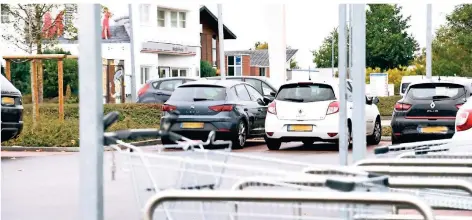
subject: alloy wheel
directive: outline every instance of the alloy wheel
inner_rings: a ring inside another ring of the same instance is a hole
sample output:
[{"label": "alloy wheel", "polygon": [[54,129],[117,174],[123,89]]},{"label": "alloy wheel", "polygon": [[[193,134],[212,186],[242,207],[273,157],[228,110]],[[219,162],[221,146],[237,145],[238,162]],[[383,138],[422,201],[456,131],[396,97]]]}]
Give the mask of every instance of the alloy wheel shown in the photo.
[{"label": "alloy wheel", "polygon": [[238,132],[238,138],[240,146],[243,147],[245,145],[246,139],[246,130],[244,122],[240,122]]}]

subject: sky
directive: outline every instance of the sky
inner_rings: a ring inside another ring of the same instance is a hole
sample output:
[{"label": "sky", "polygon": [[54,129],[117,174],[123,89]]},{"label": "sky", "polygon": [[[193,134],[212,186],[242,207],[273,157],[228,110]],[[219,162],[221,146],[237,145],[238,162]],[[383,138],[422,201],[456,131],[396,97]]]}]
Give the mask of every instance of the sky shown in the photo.
[{"label": "sky", "polygon": [[[295,56],[299,66],[303,69],[310,67],[314,67],[312,54],[310,51],[315,50],[321,46],[323,40],[338,24],[338,3],[326,3],[320,4],[286,4],[286,45],[299,50]],[[237,40],[225,40],[225,50],[244,50],[252,48],[257,41],[267,41],[267,31],[264,17],[266,14],[264,10],[266,4],[249,4],[228,3],[223,5],[223,20],[225,25],[237,36]],[[409,3],[398,4],[403,7],[402,11],[404,16],[411,16],[410,27],[409,31],[415,38],[421,47],[426,47],[426,4],[420,2],[416,3],[413,1]],[[435,30],[445,23],[445,16],[454,10],[454,3],[441,2],[432,4],[432,20],[433,30]],[[127,4],[119,5],[117,4],[109,7],[115,15],[122,15],[127,14]],[[207,4],[206,6],[217,16],[217,4]]]}]

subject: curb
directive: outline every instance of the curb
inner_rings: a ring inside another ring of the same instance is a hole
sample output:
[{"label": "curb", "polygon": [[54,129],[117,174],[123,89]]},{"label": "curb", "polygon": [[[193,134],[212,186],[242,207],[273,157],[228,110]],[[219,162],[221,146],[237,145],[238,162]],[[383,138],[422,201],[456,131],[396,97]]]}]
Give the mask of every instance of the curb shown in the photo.
[{"label": "curb", "polygon": [[[2,148],[1,146],[1,151],[24,152],[79,152],[79,147],[31,147],[11,146],[3,146]],[[136,146],[145,146],[152,145],[161,144],[160,138],[155,140],[144,141],[136,142],[131,143]],[[380,141],[391,141],[391,137],[389,136],[382,136]],[[264,140],[260,140],[254,139],[256,140],[250,140],[250,142],[264,142]],[[105,150],[110,152],[110,149]]]}]

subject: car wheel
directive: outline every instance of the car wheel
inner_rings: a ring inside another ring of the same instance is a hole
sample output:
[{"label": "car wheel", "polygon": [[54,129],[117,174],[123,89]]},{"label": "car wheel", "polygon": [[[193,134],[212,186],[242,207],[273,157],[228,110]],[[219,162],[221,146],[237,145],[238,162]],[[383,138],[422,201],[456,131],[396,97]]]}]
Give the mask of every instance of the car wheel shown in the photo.
[{"label": "car wheel", "polygon": [[265,137],[264,137],[266,144],[269,150],[279,150],[281,145],[281,141],[280,141],[276,139],[272,139]]},{"label": "car wheel", "polygon": [[[348,149],[352,149],[353,143],[352,132],[352,128],[350,127],[352,127],[348,122],[348,129],[347,127],[348,135],[348,139],[347,141],[348,145]],[[338,145],[338,150],[339,148],[339,139],[338,139],[334,142]]]},{"label": "car wheel", "polygon": [[235,136],[232,141],[232,149],[242,149],[244,146],[246,142],[247,138],[247,133],[248,133],[246,124],[242,119],[238,124],[238,125]]},{"label": "car wheel", "polygon": [[382,128],[381,125],[380,120],[376,120],[374,127],[374,130],[372,135],[368,136],[367,141],[368,144],[371,145],[376,145],[380,143],[381,139],[382,132]]}]

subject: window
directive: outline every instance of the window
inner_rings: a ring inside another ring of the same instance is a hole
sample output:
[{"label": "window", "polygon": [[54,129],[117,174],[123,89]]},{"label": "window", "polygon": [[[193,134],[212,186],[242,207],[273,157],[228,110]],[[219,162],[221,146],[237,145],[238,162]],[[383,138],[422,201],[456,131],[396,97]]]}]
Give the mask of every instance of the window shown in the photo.
[{"label": "window", "polygon": [[450,83],[421,83],[423,84],[418,84],[410,86],[410,88],[407,92],[407,96],[413,99],[420,100],[430,100],[434,99],[443,100],[447,100],[456,99],[465,96],[465,90],[464,86],[458,84]]},{"label": "window", "polygon": [[171,11],[171,27],[175,28],[179,27],[180,28],[185,28],[186,26],[186,12],[183,12]]},{"label": "window", "polygon": [[187,75],[187,69],[181,69],[175,68],[177,69],[172,69],[171,72],[171,77],[186,77]]},{"label": "window", "polygon": [[183,84],[182,80],[165,80],[161,82],[159,86],[159,90],[170,91],[172,92],[173,91],[179,86]]},{"label": "window", "polygon": [[140,77],[141,79],[141,84],[145,84],[150,78],[150,68],[148,67],[141,67]]},{"label": "window", "polygon": [[263,100],[263,98],[261,94],[254,88],[250,86],[246,86],[247,89],[249,93],[251,98],[253,101],[257,101],[259,99]]},{"label": "window", "polygon": [[407,88],[410,84],[411,83],[402,83],[401,86],[401,93],[405,93],[405,92]]},{"label": "window", "polygon": [[244,81],[247,83],[253,86],[258,92],[262,94],[262,84],[260,80],[254,79],[250,79],[248,78]]},{"label": "window", "polygon": [[264,93],[261,93],[265,96],[271,96],[271,93],[275,93],[277,92],[273,90],[270,86],[263,82],[262,83],[262,92]]},{"label": "window", "polygon": [[243,85],[239,85],[235,86],[237,94],[240,100],[245,101],[251,101],[251,99],[247,90],[245,86]]},{"label": "window", "polygon": [[140,7],[140,21],[143,23],[148,23],[149,21],[149,9],[150,5],[148,4],[141,4]]},{"label": "window", "polygon": [[228,66],[228,76],[241,76],[242,74],[242,64],[241,60],[242,60],[241,56],[228,56],[227,60]]},{"label": "window", "polygon": [[334,92],[330,85],[322,84],[287,84],[289,85],[282,86],[276,98],[277,100],[293,102],[318,102],[323,101],[336,100]]},{"label": "window", "polygon": [[212,59],[214,68],[216,66],[217,66],[216,48],[217,46],[216,39],[214,38],[212,38]]},{"label": "window", "polygon": [[172,93],[172,96],[168,100],[175,101],[188,101],[192,102],[197,101],[205,101],[209,100],[214,101],[222,101],[226,99],[226,88],[222,87],[210,86],[183,86],[178,88]]},{"label": "window", "polygon": [[[7,10],[7,9],[2,8],[1,11],[1,23],[9,23],[10,21],[10,16]],[[3,3],[2,6],[3,8]]]},{"label": "window", "polygon": [[163,27],[167,26],[165,25],[166,21],[165,16],[165,11],[163,10],[159,10],[158,8],[157,13],[157,17],[158,27]]},{"label": "window", "polygon": [[266,68],[265,67],[261,67],[260,69],[259,67],[259,75],[262,76],[266,76]]}]

